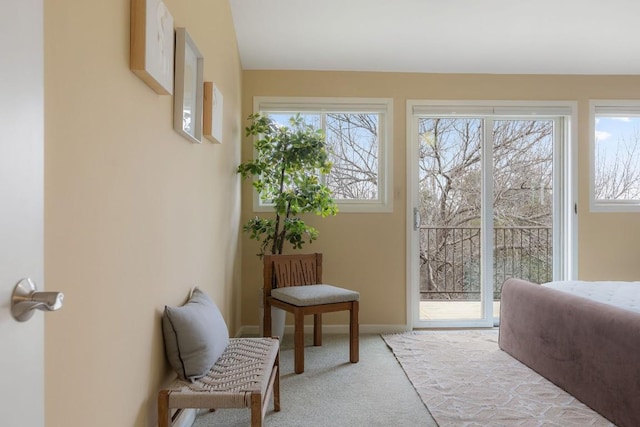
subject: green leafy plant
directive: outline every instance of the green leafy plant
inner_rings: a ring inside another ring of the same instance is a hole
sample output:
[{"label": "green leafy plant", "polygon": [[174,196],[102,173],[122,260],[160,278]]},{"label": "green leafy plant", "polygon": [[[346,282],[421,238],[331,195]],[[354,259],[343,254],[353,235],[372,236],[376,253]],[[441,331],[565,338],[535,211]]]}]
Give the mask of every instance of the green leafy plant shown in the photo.
[{"label": "green leafy plant", "polygon": [[253,178],[253,186],[264,203],[273,205],[275,218],[254,217],[242,229],[249,234],[251,239],[261,242],[259,257],[268,251],[272,254],[282,254],[285,242],[290,243],[294,249],[301,249],[306,242],[310,243],[318,237],[318,231],[304,222],[300,215],[307,213],[312,213],[324,217],[337,214],[337,207],[331,196],[330,188],[320,182],[319,174],[328,174],[331,166],[325,145],[325,140],[323,132],[306,123],[299,114],[289,119],[289,126],[282,126],[264,115],[254,114],[247,118],[252,122],[246,129],[246,136],[254,136],[254,158],[239,165],[236,171],[244,178]]}]

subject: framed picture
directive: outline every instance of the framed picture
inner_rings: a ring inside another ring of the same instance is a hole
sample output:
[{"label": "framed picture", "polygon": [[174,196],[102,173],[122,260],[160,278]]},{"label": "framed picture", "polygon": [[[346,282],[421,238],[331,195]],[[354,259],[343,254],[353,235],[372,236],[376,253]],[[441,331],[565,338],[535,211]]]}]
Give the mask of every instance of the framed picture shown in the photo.
[{"label": "framed picture", "polygon": [[174,129],[192,142],[201,143],[202,135],[203,85],[203,67],[204,59],[197,47],[187,32],[185,28],[179,27],[176,31],[175,58],[174,105]]},{"label": "framed picture", "polygon": [[214,143],[222,143],[223,104],[223,98],[222,94],[214,83],[210,82],[204,82],[204,96],[203,119],[203,136]]},{"label": "framed picture", "polygon": [[130,45],[130,68],[137,75],[158,94],[171,95],[173,91],[174,68],[173,64],[174,52],[174,40],[173,17],[162,0],[131,0]]}]

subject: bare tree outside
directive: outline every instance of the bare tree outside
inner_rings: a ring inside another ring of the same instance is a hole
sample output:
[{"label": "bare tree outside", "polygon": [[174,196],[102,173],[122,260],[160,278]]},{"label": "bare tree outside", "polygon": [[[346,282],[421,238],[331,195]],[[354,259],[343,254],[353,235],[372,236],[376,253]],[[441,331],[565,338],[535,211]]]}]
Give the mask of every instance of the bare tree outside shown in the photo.
[{"label": "bare tree outside", "polygon": [[[420,155],[419,161],[420,209],[423,224],[420,241],[421,294],[428,299],[480,299],[481,150],[484,120],[475,118],[424,118],[419,121]],[[506,277],[514,275],[539,282],[549,280],[551,273],[552,173],[552,150],[553,120],[497,120],[492,131],[494,144],[493,152],[494,270],[494,296],[498,296],[501,284]]]},{"label": "bare tree outside", "polygon": [[[639,124],[634,126],[632,131],[611,141],[609,133],[599,132],[596,125],[595,146],[595,176],[594,195],[596,200],[640,200],[640,120],[636,119]],[[619,117],[612,120],[628,121],[632,119]]]},{"label": "bare tree outside", "polygon": [[376,200],[378,196],[378,173],[379,145],[378,132],[380,119],[378,114],[364,113],[327,113],[326,118],[326,137],[327,145],[332,161],[332,173],[327,176],[326,183],[336,199],[357,200]]}]

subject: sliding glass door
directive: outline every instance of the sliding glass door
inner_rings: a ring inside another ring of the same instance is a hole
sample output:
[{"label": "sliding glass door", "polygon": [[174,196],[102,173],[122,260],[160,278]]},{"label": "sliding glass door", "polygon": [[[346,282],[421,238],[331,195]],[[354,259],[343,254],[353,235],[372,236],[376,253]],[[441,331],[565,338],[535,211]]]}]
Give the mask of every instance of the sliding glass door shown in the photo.
[{"label": "sliding glass door", "polygon": [[412,326],[492,326],[498,323],[501,285],[508,277],[517,277],[542,284],[564,275],[563,262],[554,262],[554,255],[563,243],[555,234],[560,226],[566,204],[561,202],[559,183],[563,175],[559,172],[562,147],[566,137],[566,119],[562,116],[549,116],[513,114],[441,114],[427,113],[413,114],[411,122],[413,156],[407,158],[412,162],[410,184],[414,194],[411,201],[412,221],[410,233],[412,262],[410,266],[413,292],[410,298],[414,314]]}]

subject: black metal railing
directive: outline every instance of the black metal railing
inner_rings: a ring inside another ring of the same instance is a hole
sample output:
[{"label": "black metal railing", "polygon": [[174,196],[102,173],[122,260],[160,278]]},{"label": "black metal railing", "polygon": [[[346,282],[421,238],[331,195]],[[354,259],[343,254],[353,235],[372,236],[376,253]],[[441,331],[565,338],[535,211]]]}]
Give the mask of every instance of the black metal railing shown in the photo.
[{"label": "black metal railing", "polygon": [[[457,300],[480,300],[481,242],[481,228],[465,227],[421,227],[420,240],[420,291],[422,300],[438,299]],[[499,300],[502,284],[508,277],[516,277],[539,283],[552,280],[552,235],[550,227],[495,227],[493,239],[493,292],[495,300]]]}]

